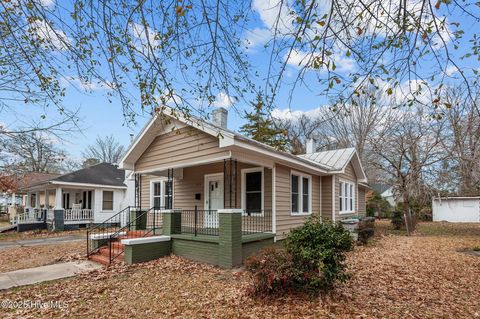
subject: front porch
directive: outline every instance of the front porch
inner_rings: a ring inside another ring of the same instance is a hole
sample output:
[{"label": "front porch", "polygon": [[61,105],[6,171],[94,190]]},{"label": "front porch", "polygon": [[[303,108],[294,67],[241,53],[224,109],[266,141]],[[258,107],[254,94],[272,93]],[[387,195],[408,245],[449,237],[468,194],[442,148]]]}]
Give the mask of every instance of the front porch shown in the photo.
[{"label": "front porch", "polygon": [[[158,209],[152,208],[145,210],[133,206],[119,213],[119,215],[103,225],[98,225],[87,232],[87,255],[93,260],[106,265],[122,260],[129,264],[142,262],[162,257],[171,253],[194,260],[228,268],[240,265],[246,258],[262,248],[274,244],[274,234],[270,231],[271,215],[267,213],[263,216],[249,216],[243,210],[237,209],[202,210]],[[122,227],[114,221],[127,218],[126,225]],[[262,219],[261,223],[251,218]]]}]

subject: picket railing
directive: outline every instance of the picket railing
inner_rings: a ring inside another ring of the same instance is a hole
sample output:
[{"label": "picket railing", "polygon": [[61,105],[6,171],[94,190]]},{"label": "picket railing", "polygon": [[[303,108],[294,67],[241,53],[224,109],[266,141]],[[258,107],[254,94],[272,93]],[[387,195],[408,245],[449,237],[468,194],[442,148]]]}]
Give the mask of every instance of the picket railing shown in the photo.
[{"label": "picket railing", "polygon": [[65,209],[64,216],[64,221],[78,221],[89,220],[93,220],[94,218],[93,210],[91,209]]}]

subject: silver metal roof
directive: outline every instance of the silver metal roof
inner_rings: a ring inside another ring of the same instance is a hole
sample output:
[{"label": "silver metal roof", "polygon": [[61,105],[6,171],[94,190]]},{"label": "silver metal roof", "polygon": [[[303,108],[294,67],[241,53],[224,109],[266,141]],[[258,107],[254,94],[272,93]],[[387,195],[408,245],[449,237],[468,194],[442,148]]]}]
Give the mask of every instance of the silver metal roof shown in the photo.
[{"label": "silver metal roof", "polygon": [[355,148],[347,148],[343,149],[340,149],[325,151],[306,154],[298,155],[300,157],[314,162],[328,167],[333,170],[342,170],[348,163],[352,157],[355,152]]}]

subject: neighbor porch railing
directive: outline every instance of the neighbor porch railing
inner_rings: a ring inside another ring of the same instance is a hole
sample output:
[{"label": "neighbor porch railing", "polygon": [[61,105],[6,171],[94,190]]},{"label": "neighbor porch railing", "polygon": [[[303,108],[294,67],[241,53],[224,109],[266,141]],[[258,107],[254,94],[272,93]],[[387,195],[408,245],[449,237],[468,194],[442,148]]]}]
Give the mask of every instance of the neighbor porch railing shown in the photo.
[{"label": "neighbor porch railing", "polygon": [[64,214],[64,221],[68,221],[93,220],[94,218],[94,214],[92,209],[65,209]]},{"label": "neighbor porch railing", "polygon": [[43,221],[44,219],[44,212],[42,211],[36,210],[32,210],[30,211],[18,214],[14,217],[14,222],[18,224],[21,223],[36,222]]}]

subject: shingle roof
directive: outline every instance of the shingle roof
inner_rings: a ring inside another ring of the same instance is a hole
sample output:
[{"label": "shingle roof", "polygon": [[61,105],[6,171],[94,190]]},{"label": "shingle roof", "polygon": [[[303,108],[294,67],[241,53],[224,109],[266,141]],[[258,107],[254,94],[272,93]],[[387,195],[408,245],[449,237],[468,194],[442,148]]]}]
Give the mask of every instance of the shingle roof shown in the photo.
[{"label": "shingle roof", "polygon": [[126,186],[124,183],[125,175],[125,171],[120,169],[116,166],[112,164],[108,163],[100,163],[86,168],[51,179],[51,181],[87,184],[103,185],[114,186]]},{"label": "shingle roof", "polygon": [[328,167],[333,170],[342,170],[348,163],[352,157],[355,152],[355,148],[346,148],[344,149],[340,149],[325,151],[306,154],[298,155],[300,157]]}]

